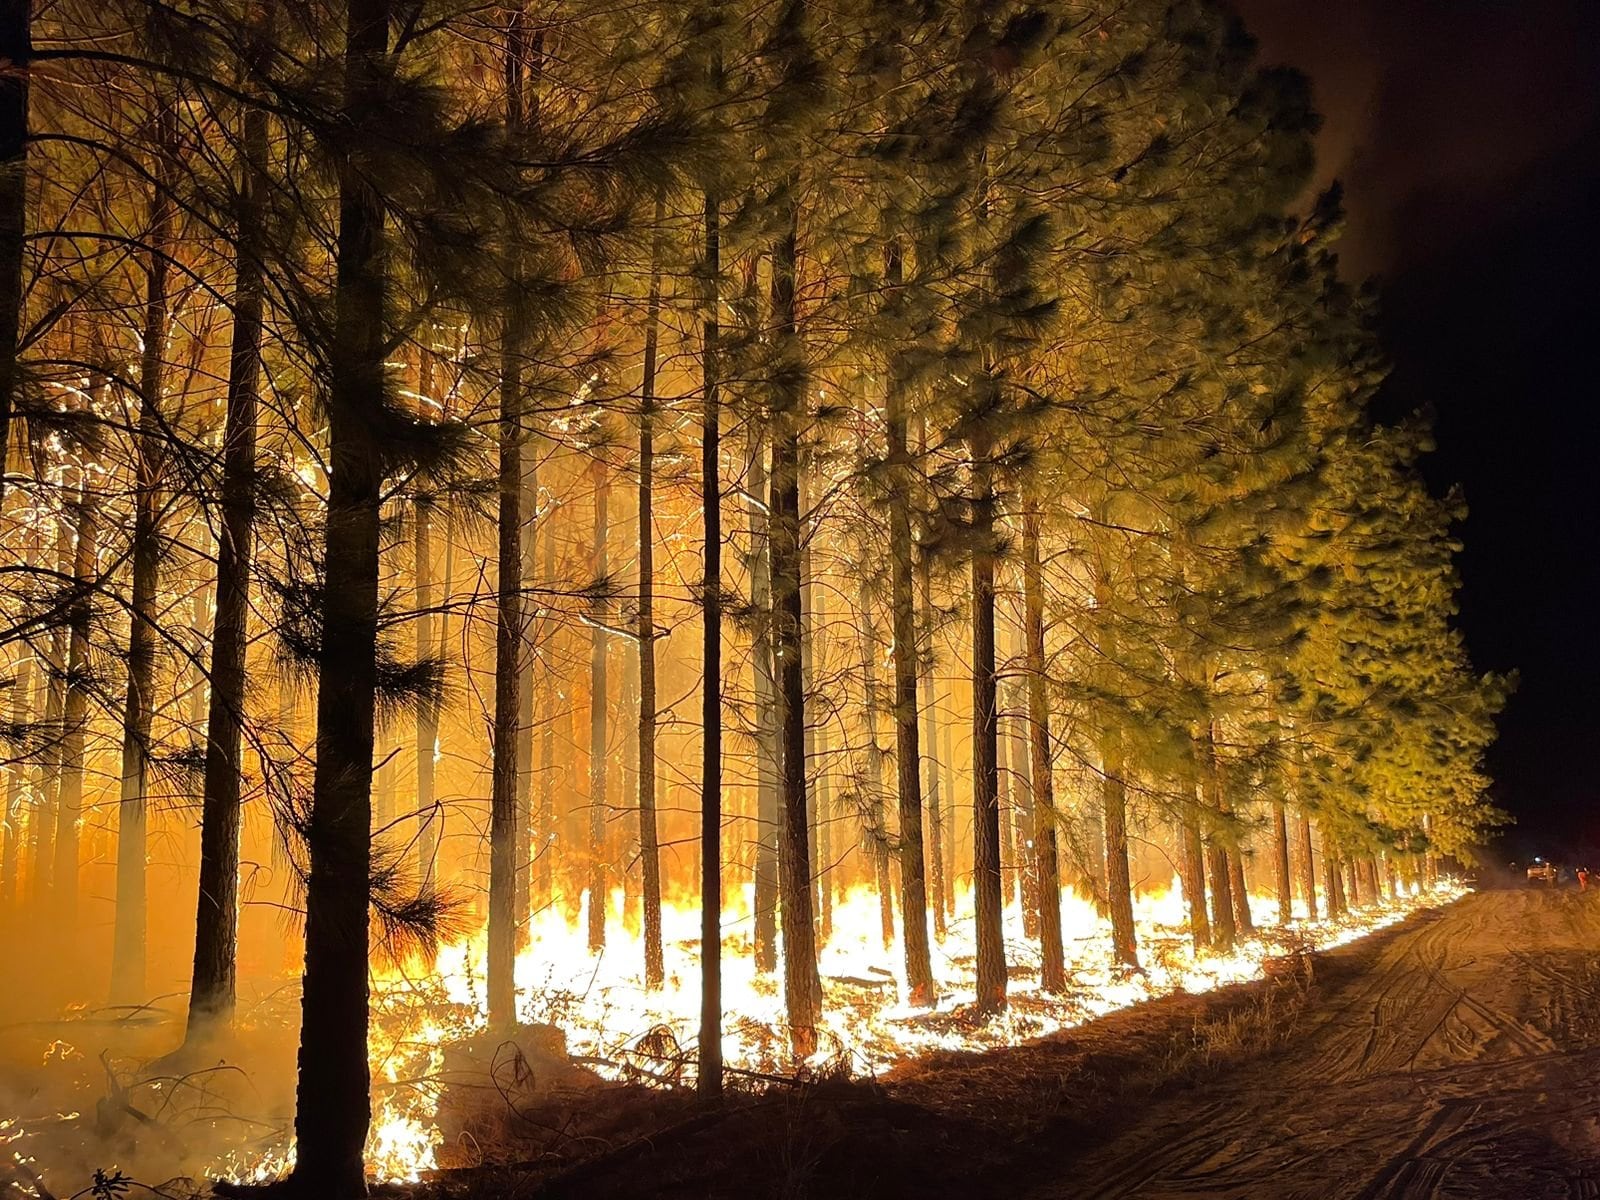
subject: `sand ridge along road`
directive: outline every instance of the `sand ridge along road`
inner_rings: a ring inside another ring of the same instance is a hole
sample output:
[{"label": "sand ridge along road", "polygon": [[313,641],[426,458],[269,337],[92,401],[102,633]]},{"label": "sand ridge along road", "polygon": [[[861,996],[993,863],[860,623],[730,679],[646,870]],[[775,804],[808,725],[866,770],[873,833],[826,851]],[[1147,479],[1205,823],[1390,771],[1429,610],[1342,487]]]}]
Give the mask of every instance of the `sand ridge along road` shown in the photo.
[{"label": "sand ridge along road", "polygon": [[1377,947],[1365,969],[1313,1003],[1290,1046],[1211,1081],[1154,1098],[1140,1119],[1024,1197],[1028,1200],[1086,1200],[1249,1197],[1253,1200],[1483,1200],[1600,1197],[1600,892],[1569,889],[1484,891],[1419,917]]}]

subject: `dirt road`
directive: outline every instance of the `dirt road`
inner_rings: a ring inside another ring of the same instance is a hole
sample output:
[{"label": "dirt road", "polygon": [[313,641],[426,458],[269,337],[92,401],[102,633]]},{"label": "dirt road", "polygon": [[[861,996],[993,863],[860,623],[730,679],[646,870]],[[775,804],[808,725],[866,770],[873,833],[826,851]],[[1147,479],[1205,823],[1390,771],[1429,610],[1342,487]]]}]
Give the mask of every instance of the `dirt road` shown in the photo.
[{"label": "dirt road", "polygon": [[1466,1200],[1600,1197],[1600,895],[1567,889],[1485,891],[1422,917],[1377,944],[1360,970],[1313,1002],[1289,1048],[1200,1084],[1157,1095],[1138,1118],[1037,1186],[1014,1192],[1033,1200],[1110,1200],[1124,1197],[1407,1200]]}]

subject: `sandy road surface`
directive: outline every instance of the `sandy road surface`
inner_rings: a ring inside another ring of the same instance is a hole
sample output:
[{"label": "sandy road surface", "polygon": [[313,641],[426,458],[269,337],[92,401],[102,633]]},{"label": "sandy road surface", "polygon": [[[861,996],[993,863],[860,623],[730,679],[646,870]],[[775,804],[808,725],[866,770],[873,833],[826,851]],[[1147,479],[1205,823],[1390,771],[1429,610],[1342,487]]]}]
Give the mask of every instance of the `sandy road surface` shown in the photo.
[{"label": "sandy road surface", "polygon": [[1359,1198],[1365,1200],[1600,1198],[1600,893],[1565,889],[1489,891],[1468,896],[1451,908],[1426,914],[1376,948],[1364,969],[1314,1004],[1291,1048],[1201,1086],[1154,1098],[1137,1122],[1025,1195],[1032,1200],[1110,1200],[1123,1197]]}]

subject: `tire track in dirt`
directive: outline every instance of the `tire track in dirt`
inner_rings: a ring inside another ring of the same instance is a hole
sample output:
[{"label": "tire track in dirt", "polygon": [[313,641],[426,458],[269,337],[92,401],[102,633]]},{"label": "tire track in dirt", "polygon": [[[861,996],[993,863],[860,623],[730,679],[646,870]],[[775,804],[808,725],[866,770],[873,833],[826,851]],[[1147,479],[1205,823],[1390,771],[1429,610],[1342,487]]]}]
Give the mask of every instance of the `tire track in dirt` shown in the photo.
[{"label": "tire track in dirt", "polygon": [[1388,1200],[1499,1200],[1504,1197],[1590,1197],[1600,1200],[1600,1099],[1593,1081],[1600,1077],[1600,895],[1528,890],[1480,893],[1409,923],[1371,951],[1358,975],[1311,1005],[1294,1045],[1209,1082],[1158,1098],[1139,1123],[1025,1195],[1035,1200],[1220,1197]]}]

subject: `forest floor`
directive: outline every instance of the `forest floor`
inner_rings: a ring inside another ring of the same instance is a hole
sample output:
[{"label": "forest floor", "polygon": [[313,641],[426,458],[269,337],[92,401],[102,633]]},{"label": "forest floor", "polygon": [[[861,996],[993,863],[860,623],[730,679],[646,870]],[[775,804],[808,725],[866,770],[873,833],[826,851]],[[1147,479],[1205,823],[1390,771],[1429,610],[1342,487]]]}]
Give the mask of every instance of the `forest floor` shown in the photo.
[{"label": "forest floor", "polygon": [[710,1114],[686,1098],[638,1089],[600,1089],[578,1109],[523,1114],[531,1153],[524,1164],[441,1172],[432,1182],[394,1191],[431,1200],[554,1197],[802,1198],[1019,1197],[1031,1200],[1191,1197],[1420,1199],[1600,1197],[1600,895],[1566,890],[1484,890],[1353,944],[1297,961],[1270,979],[1204,995],[1168,997],[1033,1043],[999,1051],[935,1056],[870,1083],[830,1083],[739,1099]]}]

